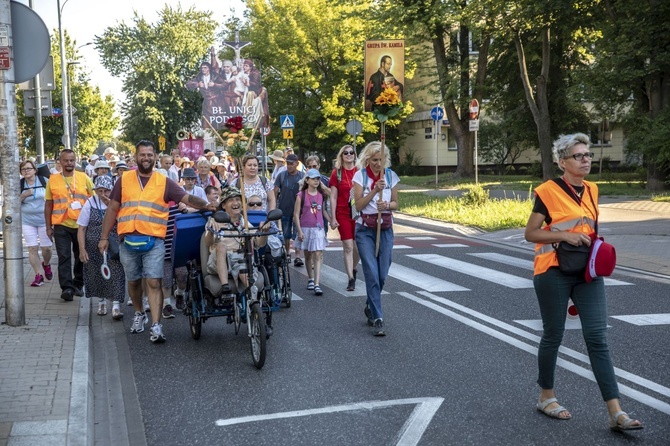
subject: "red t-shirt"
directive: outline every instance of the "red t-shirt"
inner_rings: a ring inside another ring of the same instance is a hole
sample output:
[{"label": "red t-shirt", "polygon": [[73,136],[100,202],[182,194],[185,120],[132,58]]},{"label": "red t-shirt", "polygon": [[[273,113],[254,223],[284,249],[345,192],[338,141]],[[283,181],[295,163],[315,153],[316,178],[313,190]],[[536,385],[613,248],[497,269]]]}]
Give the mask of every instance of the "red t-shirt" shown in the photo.
[{"label": "red t-shirt", "polygon": [[349,212],[349,201],[350,191],[353,186],[353,177],[357,170],[355,167],[349,170],[344,168],[340,169],[341,173],[341,178],[338,183],[338,169],[333,169],[329,180],[329,184],[331,187],[335,185],[337,186],[338,196],[336,205],[338,210]]}]

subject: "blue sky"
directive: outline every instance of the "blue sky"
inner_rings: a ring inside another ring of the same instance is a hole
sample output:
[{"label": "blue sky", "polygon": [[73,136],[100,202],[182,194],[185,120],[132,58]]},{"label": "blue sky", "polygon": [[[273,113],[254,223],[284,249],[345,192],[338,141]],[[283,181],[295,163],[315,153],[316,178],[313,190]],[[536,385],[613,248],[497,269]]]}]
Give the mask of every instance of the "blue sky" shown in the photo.
[{"label": "blue sky", "polygon": [[[213,12],[213,17],[221,22],[230,14],[231,8],[235,9],[236,15],[240,15],[244,9],[243,0],[213,1],[206,2],[191,0],[146,0],[142,1],[130,0],[61,0],[62,18],[62,26],[75,40],[78,46],[92,41],[95,36],[102,33],[107,27],[114,26],[122,22],[130,24],[135,10],[141,16],[151,22],[157,20],[157,11],[161,10],[166,4],[176,9],[180,4],[183,11],[191,7],[200,10]],[[90,73],[92,85],[99,85],[102,95],[111,94],[118,100],[122,98],[121,87],[121,79],[112,77],[101,65],[96,51],[92,45],[83,47],[78,50],[82,61],[81,67]],[[58,31],[57,0],[32,0],[32,7],[45,23],[51,34]],[[20,3],[30,6],[29,0],[19,0]],[[55,54],[54,58],[59,58],[60,54]]]}]

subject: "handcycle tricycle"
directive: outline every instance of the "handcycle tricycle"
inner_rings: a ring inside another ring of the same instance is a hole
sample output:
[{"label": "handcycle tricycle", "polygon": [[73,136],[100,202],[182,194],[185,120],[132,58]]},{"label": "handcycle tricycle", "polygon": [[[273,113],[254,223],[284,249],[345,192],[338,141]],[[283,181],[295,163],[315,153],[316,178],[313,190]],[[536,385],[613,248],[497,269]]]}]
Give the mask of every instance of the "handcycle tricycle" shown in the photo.
[{"label": "handcycle tricycle", "polygon": [[[173,267],[187,266],[188,276],[185,294],[184,314],[188,317],[192,338],[196,340],[200,338],[203,323],[212,317],[226,316],[228,324],[234,324],[236,334],[238,334],[242,323],[246,323],[253,361],[256,368],[263,368],[266,356],[266,341],[272,333],[272,313],[278,310],[283,301],[289,307],[291,300],[290,279],[288,273],[283,249],[278,252],[274,250],[279,260],[271,255],[270,246],[265,247],[266,255],[261,255],[253,240],[258,237],[266,236],[271,237],[278,233],[277,227],[264,230],[259,224],[264,221],[273,222],[281,219],[282,211],[277,209],[267,213],[260,211],[249,211],[247,216],[249,223],[256,226],[247,228],[241,227],[216,234],[220,237],[234,237],[239,240],[244,259],[241,273],[246,273],[247,283],[243,287],[229,275],[228,279],[229,291],[224,290],[217,274],[209,274],[207,270],[209,251],[205,243],[205,215],[193,214],[175,219],[175,229]],[[225,212],[221,211],[214,214],[214,219],[219,223],[228,223],[231,219]],[[201,243],[192,243],[196,233]]]}]

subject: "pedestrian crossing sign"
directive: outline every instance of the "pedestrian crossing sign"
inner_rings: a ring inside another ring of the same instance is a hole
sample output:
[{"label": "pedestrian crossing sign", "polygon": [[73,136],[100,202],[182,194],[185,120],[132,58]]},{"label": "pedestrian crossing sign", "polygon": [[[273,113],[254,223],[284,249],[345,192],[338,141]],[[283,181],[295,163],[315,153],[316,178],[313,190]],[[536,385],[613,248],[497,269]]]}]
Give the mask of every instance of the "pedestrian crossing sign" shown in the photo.
[{"label": "pedestrian crossing sign", "polygon": [[293,139],[293,129],[283,129],[283,138],[286,139]]},{"label": "pedestrian crossing sign", "polygon": [[294,115],[280,115],[280,120],[281,128],[284,129],[293,129],[295,126],[295,122]]}]

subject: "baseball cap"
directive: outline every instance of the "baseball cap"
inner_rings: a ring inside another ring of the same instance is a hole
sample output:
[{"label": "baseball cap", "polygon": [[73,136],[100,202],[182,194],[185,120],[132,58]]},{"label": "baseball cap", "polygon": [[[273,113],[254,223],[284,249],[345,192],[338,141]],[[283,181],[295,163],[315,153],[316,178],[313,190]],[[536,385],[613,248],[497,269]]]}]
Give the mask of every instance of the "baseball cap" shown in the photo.
[{"label": "baseball cap", "polygon": [[220,200],[221,203],[225,203],[228,199],[236,197],[241,197],[241,195],[240,190],[233,186],[228,186],[222,190],[222,192]]},{"label": "baseball cap", "polygon": [[293,154],[290,154],[286,156],[286,162],[289,163],[293,162],[296,163],[298,162],[298,158],[297,155]]},{"label": "baseball cap", "polygon": [[309,178],[320,178],[320,172],[316,169],[313,168],[308,170],[307,169],[306,176]]},{"label": "baseball cap", "polygon": [[615,248],[610,244],[604,241],[603,237],[598,237],[593,241],[585,273],[585,279],[587,283],[598,277],[610,276],[615,268],[616,264],[616,255]]}]

